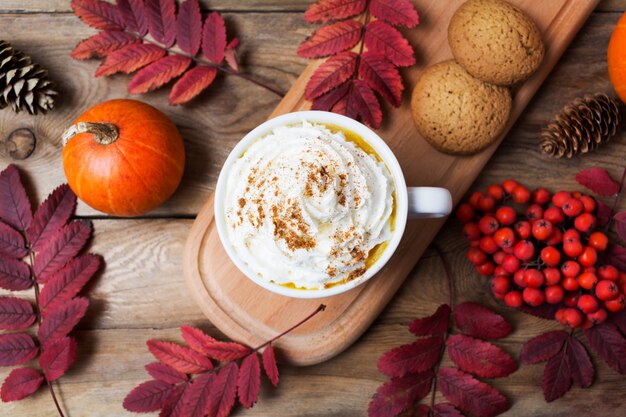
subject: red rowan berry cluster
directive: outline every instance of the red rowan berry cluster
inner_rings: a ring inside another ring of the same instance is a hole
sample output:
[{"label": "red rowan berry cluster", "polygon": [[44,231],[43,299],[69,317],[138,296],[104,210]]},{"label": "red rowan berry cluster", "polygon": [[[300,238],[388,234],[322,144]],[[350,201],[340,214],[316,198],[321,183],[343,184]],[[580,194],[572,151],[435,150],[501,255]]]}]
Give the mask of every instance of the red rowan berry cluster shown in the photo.
[{"label": "red rowan berry cluster", "polygon": [[619,312],[626,307],[626,275],[611,265],[603,265],[599,260],[599,256],[608,246],[608,236],[597,228],[596,203],[593,197],[576,192],[559,191],[553,195],[545,188],[539,188],[532,192],[512,179],[499,184],[491,185],[486,191],[473,193],[468,202],[460,204],[456,212],[456,217],[464,223],[463,232],[471,244],[467,256],[480,275],[491,276],[490,287],[495,298],[512,307],[520,307],[525,303],[534,308],[545,303],[561,307],[556,311],[555,319],[566,326],[587,328],[605,321],[609,312]]}]

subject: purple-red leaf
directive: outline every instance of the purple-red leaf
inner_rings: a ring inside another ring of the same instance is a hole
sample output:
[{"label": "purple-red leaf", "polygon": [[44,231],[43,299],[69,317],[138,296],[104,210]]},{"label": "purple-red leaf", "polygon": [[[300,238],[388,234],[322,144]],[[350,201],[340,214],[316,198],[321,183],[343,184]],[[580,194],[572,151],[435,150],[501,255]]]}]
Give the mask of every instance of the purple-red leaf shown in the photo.
[{"label": "purple-red leaf", "polygon": [[23,235],[7,224],[0,222],[0,256],[5,256],[9,258],[19,259],[27,255],[28,252],[25,246]]},{"label": "purple-red leaf", "polygon": [[409,373],[416,373],[425,371],[433,367],[438,361],[442,352],[443,339],[440,335],[418,340],[410,344],[402,345],[387,352],[380,357],[377,366],[380,371],[391,377],[401,377]]},{"label": "purple-red leaf", "polygon": [[363,122],[374,128],[379,128],[382,121],[382,111],[379,103],[372,89],[362,80],[352,80],[350,89],[347,95],[340,99],[331,111],[356,119],[360,118]]},{"label": "purple-red leaf", "polygon": [[626,309],[621,311],[613,314],[610,318],[610,322],[614,324],[621,332],[622,334],[626,336]]},{"label": "purple-red leaf", "polygon": [[364,43],[368,50],[382,55],[392,63],[397,66],[409,66],[415,64],[414,50],[405,37],[396,29],[384,22],[380,21],[374,21],[368,23],[365,30]]},{"label": "purple-red leaf", "polygon": [[64,267],[52,275],[41,291],[39,298],[39,305],[41,309],[45,311],[49,308],[54,308],[59,305],[66,303],[78,294],[84,286],[93,276],[99,268],[101,264],[101,256],[90,254],[86,254],[73,259]]},{"label": "purple-red leaf", "polygon": [[549,320],[554,320],[556,311],[561,307],[560,305],[550,304],[545,303],[535,307],[524,304],[519,307],[518,306],[518,310],[536,317]]},{"label": "purple-red leaf", "polygon": [[189,326],[181,326],[181,332],[184,340],[192,349],[201,354],[220,361],[229,361],[241,358],[249,354],[251,350],[247,347],[237,343],[231,342],[225,342],[219,341],[207,335],[199,329]]},{"label": "purple-red leaf", "polygon": [[623,240],[621,241],[626,241],[626,212],[618,212],[614,217],[614,222],[617,234]]},{"label": "purple-red leaf", "polygon": [[611,207],[601,201],[597,200],[596,199],[597,209],[596,215],[599,227],[603,227],[610,222],[611,218],[613,214]]},{"label": "purple-red leaf", "polygon": [[434,413],[434,417],[464,417],[464,415],[450,403],[443,403],[439,404],[436,404],[433,409]]},{"label": "purple-red leaf", "polygon": [[186,417],[204,417],[207,413],[209,398],[214,387],[215,379],[216,378],[214,374],[206,373],[193,380],[186,390],[182,398],[182,405],[181,414]]},{"label": "purple-red leaf", "polygon": [[512,330],[512,326],[502,316],[479,304],[471,302],[464,302],[455,307],[454,312],[454,316],[456,327],[463,333],[474,337],[486,339],[497,339],[507,336]]},{"label": "purple-red leaf", "polygon": [[89,305],[89,300],[85,298],[79,297],[45,310],[41,324],[38,330],[38,337],[41,343],[44,345],[67,336],[84,316]]},{"label": "purple-red leaf", "polygon": [[229,362],[221,369],[214,380],[214,386],[210,393],[207,410],[207,415],[214,417],[227,417],[230,413],[235,401],[237,390],[237,383],[238,367],[235,362]]},{"label": "purple-red leaf", "polygon": [[130,44],[107,55],[106,59],[98,68],[95,73],[96,77],[112,75],[118,72],[122,72],[128,74],[133,72],[157,60],[165,55],[166,51],[156,45],[148,44]]},{"label": "purple-red leaf", "polygon": [[0,392],[0,396],[3,402],[17,401],[29,396],[37,391],[44,380],[44,378],[37,370],[30,368],[21,368],[12,370],[2,385]]},{"label": "purple-red leaf", "polygon": [[300,45],[297,52],[301,57],[310,58],[317,58],[332,55],[344,51],[353,47],[357,44],[361,36],[363,26],[360,22],[353,20],[346,20],[322,27],[316,31]]},{"label": "purple-red leaf", "polygon": [[159,414],[159,417],[183,417],[183,411],[185,395],[190,388],[191,384],[190,383],[186,383],[181,385],[175,386],[174,388],[166,400],[164,406]]},{"label": "purple-red leaf", "polygon": [[0,366],[10,366],[19,365],[29,361],[35,358],[39,351],[33,339],[30,335],[23,333],[14,333],[10,334],[4,334],[0,335]]},{"label": "purple-red leaf", "polygon": [[152,380],[143,383],[134,388],[125,398],[123,402],[123,407],[128,411],[139,413],[151,412],[161,409],[165,404],[174,387],[171,385],[165,382],[157,380]]},{"label": "purple-red leaf", "polygon": [[615,244],[610,244],[608,248],[605,252],[603,258],[605,262],[618,268],[621,272],[626,272],[626,249],[622,246]]},{"label": "purple-red leaf", "polygon": [[443,368],[438,371],[438,381],[441,392],[445,398],[455,406],[478,417],[493,417],[509,409],[509,401],[498,390],[487,384],[477,380],[470,375],[458,370],[454,368]]},{"label": "purple-red leaf", "polygon": [[27,231],[27,236],[33,250],[40,251],[59,229],[65,225],[73,213],[76,206],[76,197],[67,184],[63,184],[55,189],[37,209],[34,216],[31,224]]},{"label": "purple-red leaf", "polygon": [[197,352],[185,347],[172,343],[155,340],[149,340],[147,344],[150,351],[160,362],[170,366],[180,372],[190,374],[202,373],[213,368],[211,361]]},{"label": "purple-red leaf", "polygon": [[452,335],[446,341],[447,353],[455,364],[464,371],[486,378],[497,378],[506,376],[517,370],[517,364],[513,358],[506,352],[491,343],[463,335]]},{"label": "purple-red leaf", "polygon": [[130,33],[118,31],[103,31],[79,42],[71,52],[71,56],[77,60],[83,60],[95,57],[103,57],[110,53],[127,45],[140,43],[139,39]]},{"label": "purple-red leaf", "polygon": [[260,385],[260,366],[258,357],[255,351],[244,358],[240,367],[238,380],[237,384],[239,401],[244,407],[248,408],[252,407],[257,400],[259,395]]},{"label": "purple-red leaf", "polygon": [[382,55],[378,53],[369,51],[362,54],[358,70],[360,76],[368,85],[382,96],[394,106],[399,107],[401,103],[401,99],[404,88],[400,74],[395,66]]},{"label": "purple-red leaf", "polygon": [[0,256],[0,288],[2,288],[13,291],[19,291],[28,289],[34,284],[31,278],[30,267],[22,261],[17,259],[7,258],[3,256]]},{"label": "purple-red leaf", "polygon": [[174,85],[169,95],[169,103],[172,105],[178,105],[186,103],[198,95],[214,81],[217,73],[217,69],[213,67],[200,66],[196,66],[184,74]]},{"label": "purple-red leaf", "polygon": [[198,53],[201,44],[202,26],[202,20],[198,0],[186,0],[181,4],[177,18],[177,43],[181,50],[189,55],[194,56]]},{"label": "purple-red leaf", "polygon": [[274,352],[271,342],[265,349],[262,356],[263,361],[263,365],[265,373],[274,387],[278,386],[279,379],[279,375]]},{"label": "purple-red leaf", "polygon": [[79,17],[83,22],[96,29],[105,30],[124,30],[125,22],[117,7],[107,2],[99,0],[71,0],[71,6],[75,15]]},{"label": "purple-red leaf", "polygon": [[578,173],[575,178],[578,183],[589,189],[596,194],[604,196],[611,196],[619,192],[620,187],[620,183],[613,179],[606,169],[600,168],[589,168]]},{"label": "purple-red leaf", "polygon": [[39,364],[46,378],[51,382],[59,378],[64,375],[76,359],[77,344],[75,339],[69,337],[65,337],[49,344],[43,347],[41,356],[39,358]]},{"label": "purple-red leaf", "polygon": [[169,366],[159,362],[155,362],[145,366],[146,371],[155,379],[165,382],[169,384],[177,384],[188,380],[188,376],[185,374],[176,370]]},{"label": "purple-red leaf", "polygon": [[[575,338],[570,336],[567,343],[569,344],[567,352],[573,380],[583,388],[591,386],[595,372],[595,369],[584,346]],[[626,350],[622,353],[626,354]]]},{"label": "purple-red leaf", "polygon": [[146,35],[148,32],[148,23],[145,9],[144,0],[117,0],[117,6],[124,21],[129,30],[137,32],[142,36]]},{"label": "purple-red leaf", "polygon": [[0,173],[0,218],[5,222],[14,228],[21,231],[26,231],[32,220],[32,211],[29,199],[20,178],[20,174],[17,168],[11,164]]},{"label": "purple-red leaf", "polygon": [[545,400],[549,402],[553,401],[561,397],[570,389],[572,381],[572,376],[570,360],[567,351],[570,344],[566,344],[563,349],[550,359],[545,367],[542,379],[542,386]]},{"label": "purple-red leaf", "polygon": [[149,33],[155,40],[169,48],[173,45],[176,39],[176,6],[174,0],[150,0],[145,3],[145,10],[147,18]]},{"label": "purple-red leaf", "polygon": [[520,362],[526,364],[535,364],[547,361],[558,353],[562,349],[563,345],[568,337],[568,332],[562,331],[550,331],[535,337],[525,343],[522,347],[520,354]]},{"label": "purple-red leaf", "polygon": [[23,299],[12,297],[0,297],[0,329],[7,330],[19,330],[27,328],[35,322],[36,316],[32,306],[29,301]]},{"label": "purple-red leaf", "polygon": [[413,5],[410,0],[371,0],[370,3],[369,10],[372,15],[377,18],[388,22],[394,25],[401,25],[411,28],[415,26],[419,23],[419,17]]},{"label": "purple-red leaf", "polygon": [[134,94],[142,94],[153,90],[167,83],[173,79],[181,75],[189,66],[192,62],[190,58],[178,55],[171,55],[163,57],[142,69],[132,78],[128,86],[129,93]]},{"label": "purple-red leaf", "polygon": [[413,320],[409,325],[409,330],[417,336],[428,336],[432,335],[443,334],[447,331],[449,324],[449,320],[451,311],[449,306],[446,304],[441,304],[433,315]]},{"label": "purple-red leaf", "polygon": [[226,29],[223,17],[217,12],[211,12],[206,18],[203,26],[202,35],[202,50],[205,56],[213,63],[220,64],[223,60],[227,43],[226,38]]},{"label": "purple-red leaf", "polygon": [[321,65],[314,73],[306,86],[305,95],[308,100],[312,100],[316,98],[347,81],[355,72],[357,60],[357,54],[353,52],[347,51],[338,54],[330,58]]},{"label": "purple-red leaf", "polygon": [[64,266],[83,249],[92,232],[92,225],[90,221],[82,220],[76,220],[63,227],[55,233],[38,254],[35,259],[33,270],[39,283],[46,283],[51,277],[56,272]]},{"label": "purple-red leaf", "polygon": [[366,4],[366,0],[320,0],[310,5],[304,16],[306,21],[311,23],[320,22],[324,23],[333,20],[339,20],[344,19],[358,15],[364,12]]},{"label": "purple-red leaf", "polygon": [[626,374],[626,339],[614,324],[609,322],[605,322],[594,326],[584,331],[585,336],[592,349],[612,368],[620,374]]},{"label": "purple-red leaf", "polygon": [[401,412],[426,396],[430,390],[431,386],[431,382],[434,375],[433,370],[428,371],[416,374],[409,374],[400,378],[393,378],[378,388],[367,408],[369,417],[395,417]]},{"label": "purple-red leaf", "polygon": [[320,96],[313,100],[312,104],[311,109],[314,110],[330,111],[338,101],[345,97],[349,90],[351,83],[345,83]]}]

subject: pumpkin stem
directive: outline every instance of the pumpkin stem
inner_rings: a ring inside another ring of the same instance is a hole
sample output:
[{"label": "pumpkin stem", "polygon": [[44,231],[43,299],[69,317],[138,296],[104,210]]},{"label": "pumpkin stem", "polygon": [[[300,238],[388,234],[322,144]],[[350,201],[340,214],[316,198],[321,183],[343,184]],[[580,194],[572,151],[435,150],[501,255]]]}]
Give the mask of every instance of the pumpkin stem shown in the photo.
[{"label": "pumpkin stem", "polygon": [[90,133],[93,135],[93,139],[98,143],[102,145],[109,145],[115,142],[119,136],[119,130],[114,124],[108,123],[80,122],[71,126],[63,133],[62,140],[63,147],[67,144],[69,140],[79,133]]}]

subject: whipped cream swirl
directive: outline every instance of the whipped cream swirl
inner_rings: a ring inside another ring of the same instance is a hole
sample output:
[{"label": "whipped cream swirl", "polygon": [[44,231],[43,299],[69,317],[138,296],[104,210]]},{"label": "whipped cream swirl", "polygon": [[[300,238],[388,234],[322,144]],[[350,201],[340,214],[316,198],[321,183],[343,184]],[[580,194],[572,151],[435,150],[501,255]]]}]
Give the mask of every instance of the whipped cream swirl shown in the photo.
[{"label": "whipped cream swirl", "polygon": [[279,284],[291,284],[299,288],[320,289],[335,283],[353,279],[366,273],[368,255],[373,248],[390,239],[394,187],[392,177],[383,162],[365,152],[354,143],[347,140],[341,131],[332,130],[325,125],[304,123],[280,127],[253,143],[236,162],[229,174],[226,185],[225,208],[228,239],[241,259],[261,277]]}]

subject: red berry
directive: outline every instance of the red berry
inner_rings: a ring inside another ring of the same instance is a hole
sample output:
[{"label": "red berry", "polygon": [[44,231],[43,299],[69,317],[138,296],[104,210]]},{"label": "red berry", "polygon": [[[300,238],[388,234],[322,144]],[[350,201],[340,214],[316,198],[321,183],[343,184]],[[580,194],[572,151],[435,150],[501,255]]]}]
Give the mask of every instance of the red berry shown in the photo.
[{"label": "red berry", "polygon": [[536,307],[544,303],[545,299],[544,291],[536,288],[528,287],[523,290],[522,295],[524,302],[531,306]]},{"label": "red berry", "polygon": [[458,206],[458,207],[456,211],[456,215],[457,219],[464,223],[466,223],[472,220],[475,214],[474,209],[469,203],[463,203]]},{"label": "red berry", "polygon": [[496,276],[491,279],[490,285],[493,292],[500,294],[505,294],[510,288],[510,279],[506,276]]},{"label": "red berry", "polygon": [[562,207],[562,210],[565,215],[569,217],[574,217],[578,215],[583,212],[583,203],[579,199],[571,197],[573,198],[566,200]]},{"label": "red berry", "polygon": [[579,284],[576,278],[572,277],[564,277],[561,281],[560,285],[566,290],[569,291],[574,291],[578,289],[579,289]]},{"label": "red berry", "polygon": [[583,213],[576,217],[574,221],[574,225],[576,229],[584,233],[588,232],[595,228],[596,224],[596,217],[589,213]]},{"label": "red berry", "polygon": [[484,236],[480,239],[480,243],[479,246],[481,250],[485,252],[485,253],[492,254],[496,253],[499,249],[499,248],[494,239],[492,236]]},{"label": "red berry", "polygon": [[593,296],[588,294],[585,294],[580,296],[577,303],[578,308],[585,313],[592,313],[596,311],[599,307],[598,299]]},{"label": "red berry", "polygon": [[544,212],[543,218],[546,220],[550,221],[553,225],[556,225],[561,223],[565,220],[565,216],[561,209],[557,207],[548,207]]},{"label": "red berry", "polygon": [[598,278],[597,277],[594,273],[590,272],[584,272],[578,276],[577,279],[579,286],[585,289],[592,289],[597,282],[598,282]]},{"label": "red berry", "polygon": [[607,249],[608,242],[608,238],[606,234],[602,232],[593,232],[589,237],[588,241],[588,245],[594,248],[598,251],[602,252]]},{"label": "red berry", "polygon": [[487,255],[481,249],[472,247],[468,250],[467,255],[467,259],[475,265],[480,265],[484,264],[487,260]]},{"label": "red berry", "polygon": [[494,264],[490,261],[488,261],[481,265],[476,266],[476,271],[481,275],[485,276],[489,276],[493,274],[495,268]]},{"label": "red berry", "polygon": [[553,228],[553,232],[552,233],[546,242],[547,246],[555,246],[562,242],[562,234],[561,230],[557,228]]},{"label": "red berry", "polygon": [[502,186],[497,184],[492,184],[494,185],[489,186],[486,191],[487,195],[491,196],[494,200],[499,201],[501,201],[504,197],[505,192]]},{"label": "red berry", "polygon": [[605,305],[606,309],[614,313],[620,312],[626,308],[626,297],[624,294],[620,294],[616,299],[610,300],[605,301]]},{"label": "red berry", "polygon": [[570,193],[565,191],[560,191],[556,193],[555,193],[552,198],[552,203],[557,207],[562,208],[565,203],[568,200],[572,197]]},{"label": "red berry", "polygon": [[530,191],[526,188],[520,185],[517,185],[513,190],[511,194],[514,201],[519,204],[526,204],[530,199]]},{"label": "red berry", "polygon": [[558,285],[552,285],[546,287],[544,291],[545,299],[548,304],[558,304],[563,300],[564,296],[564,291],[562,287]]},{"label": "red berry", "polygon": [[614,281],[606,280],[602,280],[597,283],[595,290],[596,297],[604,301],[611,300],[617,298],[620,293],[618,287]]},{"label": "red berry", "polygon": [[477,191],[475,192],[473,192],[468,200],[470,205],[475,209],[479,209],[479,199],[483,197],[483,195],[481,192]]},{"label": "red berry", "polygon": [[552,223],[543,219],[535,221],[532,225],[532,235],[538,240],[547,240],[552,233],[553,227]]},{"label": "red berry", "polygon": [[532,221],[534,220],[541,219],[543,216],[544,209],[539,205],[537,204],[531,204],[526,210],[525,214],[527,219],[531,220]]},{"label": "red berry", "polygon": [[487,215],[479,220],[478,226],[481,232],[485,235],[492,235],[499,228],[499,224],[496,218],[490,215]]},{"label": "red berry", "polygon": [[569,291],[567,292],[566,292],[563,300],[564,304],[569,307],[573,307],[576,306],[580,295],[578,291]]},{"label": "red berry", "polygon": [[507,306],[516,308],[521,306],[523,301],[521,293],[518,291],[511,291],[507,293],[506,292],[504,299],[504,301]]},{"label": "red berry", "polygon": [[545,280],[544,274],[540,271],[536,269],[527,269],[524,274],[524,281],[528,287],[539,288],[544,284]]},{"label": "red berry", "polygon": [[601,279],[606,280],[617,281],[619,277],[620,274],[616,267],[615,267],[611,265],[601,265],[597,270],[597,274]]},{"label": "red berry", "polygon": [[519,242],[514,246],[514,255],[522,261],[527,261],[533,258],[534,254],[534,247],[533,243],[527,240],[523,240]]},{"label": "red berry", "polygon": [[577,259],[581,266],[588,267],[595,265],[597,261],[597,254],[596,250],[592,247],[587,246],[583,250],[583,252],[579,255]]},{"label": "red berry", "polygon": [[516,222],[517,215],[515,211],[512,207],[506,206],[502,206],[496,210],[495,216],[498,221],[503,225],[507,225],[507,226],[512,224]]},{"label": "red berry", "polygon": [[564,241],[569,240],[580,240],[580,234],[576,229],[572,228],[569,229],[563,233],[563,239]]},{"label": "red berry", "polygon": [[516,223],[515,222],[514,228],[516,235],[521,239],[529,239],[531,235],[531,230],[532,228],[530,222],[526,221],[520,221]]},{"label": "red berry", "polygon": [[508,254],[504,259],[502,263],[502,265],[503,269],[512,274],[513,274],[520,270],[521,265],[520,261],[516,256]]},{"label": "red berry", "polygon": [[608,318],[608,314],[606,310],[602,308],[601,308],[596,311],[587,315],[587,317],[592,323],[594,325],[603,323]]},{"label": "red berry", "polygon": [[582,243],[578,240],[568,239],[570,240],[564,240],[563,247],[563,251],[568,257],[574,258],[580,255],[583,251],[583,247]]},{"label": "red berry", "polygon": [[505,180],[502,184],[502,186],[504,190],[507,194],[512,194],[513,190],[519,185],[517,181],[510,179],[509,180]]},{"label": "red berry", "polygon": [[494,198],[490,196],[482,196],[478,201],[478,205],[480,210],[484,212],[490,212],[494,209],[496,202]]},{"label": "red berry", "polygon": [[478,225],[476,223],[470,222],[471,223],[466,223],[463,228],[463,236],[470,241],[475,241],[479,240],[482,235]]},{"label": "red berry", "polygon": [[501,265],[504,259],[507,255],[508,254],[501,250],[497,252],[492,256],[494,262],[498,265]]},{"label": "red berry", "polygon": [[540,254],[542,261],[547,265],[553,267],[559,265],[561,258],[561,254],[556,248],[551,246],[546,246],[548,247],[543,248]]},{"label": "red berry", "polygon": [[506,276],[510,276],[511,274],[499,265],[494,268],[494,276],[499,276],[501,275]]},{"label": "red berry", "polygon": [[571,196],[574,198],[580,199],[580,198],[582,195],[582,193],[577,191],[573,191],[575,192],[571,192]]},{"label": "red berry", "polygon": [[563,314],[563,318],[564,324],[570,326],[568,327],[574,328],[578,327],[582,324],[583,320],[583,315],[578,309],[574,308],[565,308]]},{"label": "red berry", "polygon": [[580,265],[575,261],[574,261],[568,260],[570,261],[565,261],[561,266],[561,273],[566,277],[576,277],[580,272]]},{"label": "red berry", "polygon": [[566,309],[564,308],[559,308],[555,313],[555,320],[557,320],[560,324],[565,325],[564,314]]},{"label": "red berry", "polygon": [[508,248],[512,247],[515,242],[515,235],[512,229],[507,227],[505,227],[497,230],[494,234],[494,238],[495,242],[499,247],[504,248]]},{"label": "red berry", "polygon": [[561,279],[561,274],[559,269],[551,267],[552,268],[545,268],[543,271],[545,278],[545,285],[555,285],[559,283]]},{"label": "red berry", "polygon": [[545,188],[541,187],[536,189],[532,192],[531,199],[531,201],[535,204],[544,205],[550,202],[551,196],[550,192]]},{"label": "red berry", "polygon": [[514,283],[518,286],[521,287],[527,287],[526,283],[524,279],[525,274],[525,270],[521,269],[518,270],[518,271],[514,273],[513,278]]},{"label": "red berry", "polygon": [[595,199],[589,196],[584,195],[580,197],[580,199],[583,204],[583,208],[584,212],[589,213],[591,213],[595,211],[596,207],[596,203]]}]

